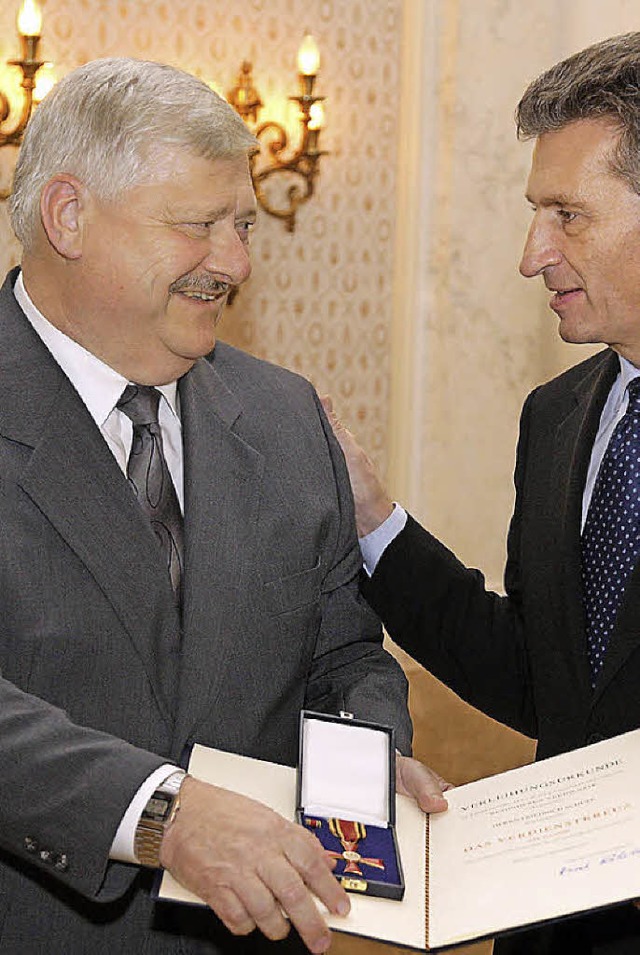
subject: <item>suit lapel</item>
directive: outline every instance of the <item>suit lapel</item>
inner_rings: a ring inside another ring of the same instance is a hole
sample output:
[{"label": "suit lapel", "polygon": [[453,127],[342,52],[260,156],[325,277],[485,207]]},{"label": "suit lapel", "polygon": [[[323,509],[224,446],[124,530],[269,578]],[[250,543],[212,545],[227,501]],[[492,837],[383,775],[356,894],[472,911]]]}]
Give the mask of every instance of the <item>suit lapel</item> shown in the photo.
[{"label": "suit lapel", "polygon": [[235,657],[244,655],[251,636],[244,626],[259,564],[255,533],[264,467],[264,457],[239,435],[242,406],[209,362],[201,359],[180,382],[180,394],[183,428],[185,475],[185,583],[183,617],[184,634],[180,691],[180,709],[176,731],[177,741],[188,739],[195,726],[213,707],[228,666],[233,666]]},{"label": "suit lapel", "polygon": [[587,699],[591,697],[590,676],[586,649],[585,626],[581,580],[581,557],[580,544],[582,497],[592,449],[604,403],[619,367],[616,355],[612,352],[603,354],[603,360],[579,384],[570,395],[570,407],[556,430],[550,488],[555,502],[552,506],[552,524],[557,530],[558,574],[553,596],[565,636],[562,644],[567,647],[569,660],[575,676],[576,686]]},{"label": "suit lapel", "polygon": [[169,719],[170,705],[167,692],[163,688],[163,660],[150,636],[164,602],[171,606],[170,593],[153,534],[124,477],[86,407],[21,312],[9,287],[9,301],[5,286],[0,294],[0,434],[33,449],[17,482],[82,562],[114,609],[145,666],[161,712]]}]

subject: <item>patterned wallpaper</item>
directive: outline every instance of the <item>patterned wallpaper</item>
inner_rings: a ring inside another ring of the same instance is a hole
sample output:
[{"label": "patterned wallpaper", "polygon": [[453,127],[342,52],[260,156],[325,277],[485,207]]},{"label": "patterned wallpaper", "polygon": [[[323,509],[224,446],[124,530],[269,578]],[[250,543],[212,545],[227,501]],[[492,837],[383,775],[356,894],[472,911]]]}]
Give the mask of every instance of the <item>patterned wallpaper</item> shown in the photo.
[{"label": "patterned wallpaper", "polygon": [[[395,224],[396,136],[402,0],[224,0],[41,0],[44,18],[42,51],[60,76],[85,61],[99,56],[128,55],[168,62],[199,75],[223,93],[232,86],[243,58],[253,60],[255,82],[267,107],[259,118],[288,119],[295,130],[295,109],[286,99],[297,92],[296,52],[304,31],[314,32],[322,55],[317,93],[326,96],[326,126],[320,144],[331,153],[323,159],[315,198],[299,212],[295,234],[288,234],[281,223],[262,213],[253,238],[253,273],[224,320],[220,336],[252,352],[301,372],[313,380],[319,390],[333,392],[347,421],[353,425],[384,469],[386,462],[393,248]],[[0,6],[0,64],[17,55],[19,47],[14,25],[19,0],[4,0]],[[19,250],[8,225],[5,207],[0,207],[0,267],[3,272],[19,258]],[[0,66],[0,86],[17,88],[15,69]],[[7,183],[10,149],[0,157],[0,188]]]}]

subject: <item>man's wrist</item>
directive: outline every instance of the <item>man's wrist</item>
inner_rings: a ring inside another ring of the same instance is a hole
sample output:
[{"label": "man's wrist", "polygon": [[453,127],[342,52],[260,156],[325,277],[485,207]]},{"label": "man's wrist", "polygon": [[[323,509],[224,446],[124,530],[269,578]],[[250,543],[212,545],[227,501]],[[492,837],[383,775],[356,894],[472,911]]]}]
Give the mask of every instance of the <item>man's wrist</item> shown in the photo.
[{"label": "man's wrist", "polygon": [[365,537],[372,533],[380,526],[385,523],[394,510],[394,503],[385,495],[382,494],[373,500],[368,499],[366,503],[356,501],[356,510],[358,533],[360,537]]},{"label": "man's wrist", "polygon": [[387,547],[404,528],[407,520],[407,512],[396,502],[391,513],[382,524],[369,534],[359,540],[365,569],[368,576],[372,576],[381,557]]},{"label": "man's wrist", "polygon": [[160,867],[160,850],[164,834],[173,822],[180,806],[180,789],[187,775],[184,770],[175,770],[158,786],[144,808],[136,827],[134,839],[134,853],[139,864],[156,868]]}]

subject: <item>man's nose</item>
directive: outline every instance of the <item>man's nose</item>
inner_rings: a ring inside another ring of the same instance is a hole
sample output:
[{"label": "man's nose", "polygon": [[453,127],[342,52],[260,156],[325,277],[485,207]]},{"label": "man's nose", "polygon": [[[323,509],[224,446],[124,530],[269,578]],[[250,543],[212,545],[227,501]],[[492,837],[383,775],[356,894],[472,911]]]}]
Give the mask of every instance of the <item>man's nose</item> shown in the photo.
[{"label": "man's nose", "polygon": [[553,230],[534,219],[529,229],[519,266],[520,273],[525,277],[534,277],[543,273],[545,269],[551,266],[560,264],[562,260],[562,254],[554,237]]},{"label": "man's nose", "polygon": [[234,227],[212,236],[209,251],[202,264],[206,270],[222,280],[234,285],[240,285],[249,277],[251,270],[249,251],[247,244]]}]

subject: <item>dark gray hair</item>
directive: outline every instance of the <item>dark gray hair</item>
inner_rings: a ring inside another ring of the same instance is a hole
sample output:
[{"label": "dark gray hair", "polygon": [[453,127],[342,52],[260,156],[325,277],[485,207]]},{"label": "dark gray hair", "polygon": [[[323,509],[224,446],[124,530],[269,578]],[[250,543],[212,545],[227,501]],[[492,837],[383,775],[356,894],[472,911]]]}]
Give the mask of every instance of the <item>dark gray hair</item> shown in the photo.
[{"label": "dark gray hair", "polygon": [[575,121],[589,119],[602,119],[618,127],[621,135],[613,159],[612,170],[627,180],[635,191],[640,193],[640,32],[632,32],[599,42],[565,59],[548,70],[530,84],[517,106],[516,119],[518,138],[527,139],[557,130]]},{"label": "dark gray hair", "polygon": [[10,209],[13,230],[26,248],[32,243],[39,217],[39,204],[42,188],[56,173],[65,172],[76,176],[102,200],[110,200],[144,180],[150,153],[159,147],[185,146],[204,158],[215,159],[251,153],[257,142],[242,120],[228,104],[202,81],[183,71],[157,63],[125,58],[109,58],[90,62],[65,76],[42,101],[29,122],[15,170]]}]

